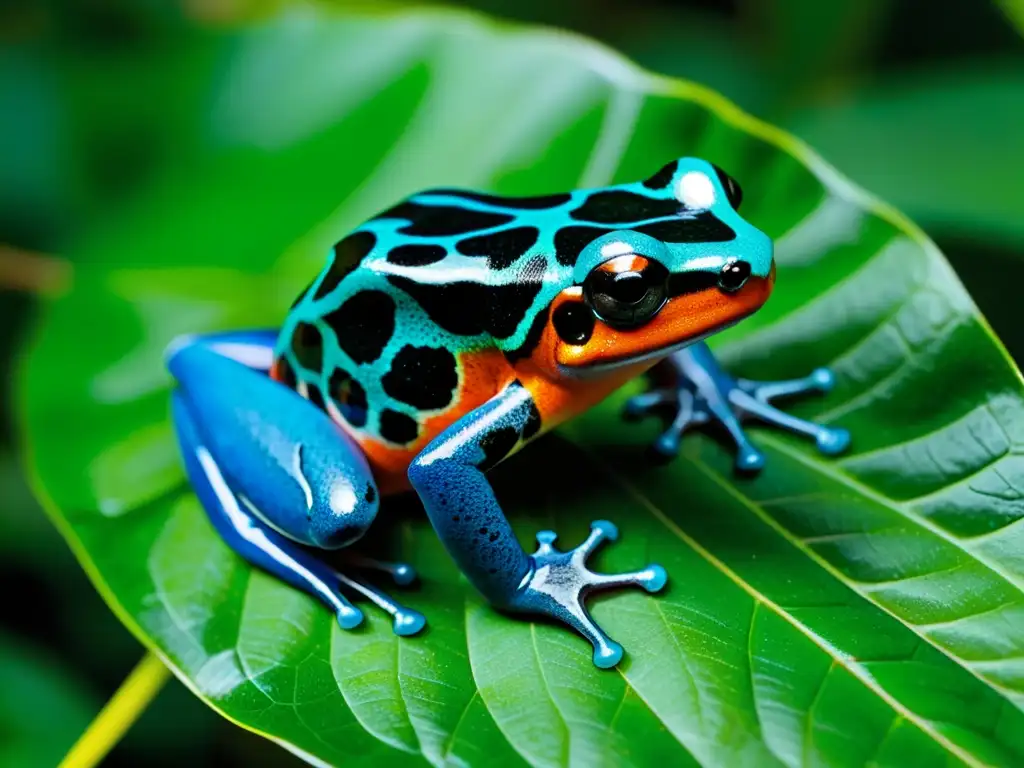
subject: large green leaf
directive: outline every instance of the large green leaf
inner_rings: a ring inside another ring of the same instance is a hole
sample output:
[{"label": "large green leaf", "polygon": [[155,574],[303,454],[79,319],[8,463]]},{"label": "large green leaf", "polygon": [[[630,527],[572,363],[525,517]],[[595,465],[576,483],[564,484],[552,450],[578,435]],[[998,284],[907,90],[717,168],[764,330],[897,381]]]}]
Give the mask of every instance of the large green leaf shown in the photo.
[{"label": "large green leaf", "polygon": [[[193,129],[178,168],[78,248],[76,289],[47,308],[21,381],[26,432],[39,492],[90,575],[120,619],[211,707],[315,760],[356,766],[388,758],[436,764],[910,765],[1021,764],[1024,759],[1024,563],[1021,558],[1024,419],[1021,379],[940,254],[915,227],[851,186],[802,146],[698,86],[648,75],[602,48],[565,34],[496,26],[482,19],[443,11],[339,15],[301,7],[255,27],[205,38],[206,112],[185,119],[167,103],[168,120]],[[596,602],[593,613],[629,651],[617,671],[597,671],[584,640],[557,626],[513,620],[493,612],[461,579],[413,499],[391,504],[373,544],[420,567],[423,585],[406,600],[429,615],[430,629],[420,638],[398,639],[383,618],[370,612],[365,628],[344,633],[320,604],[243,563],[218,539],[183,479],[168,419],[168,386],[160,351],[175,334],[278,322],[331,243],[366,216],[425,185],[465,185],[509,193],[536,193],[638,178],[683,153],[706,156],[742,180],[745,215],[777,239],[778,289],[764,310],[715,342],[723,360],[747,376],[788,377],[830,363],[840,376],[835,393],[794,409],[852,429],[853,453],[825,461],[798,439],[755,428],[770,466],[754,481],[733,478],[728,451],[703,436],[689,437],[679,461],[654,469],[639,458],[657,425],[627,426],[617,419],[620,395],[496,469],[493,482],[524,542],[539,528],[556,528],[566,543],[580,540],[592,518],[615,519],[624,538],[599,557],[605,570],[661,561],[671,582],[659,598],[631,592]]]}]

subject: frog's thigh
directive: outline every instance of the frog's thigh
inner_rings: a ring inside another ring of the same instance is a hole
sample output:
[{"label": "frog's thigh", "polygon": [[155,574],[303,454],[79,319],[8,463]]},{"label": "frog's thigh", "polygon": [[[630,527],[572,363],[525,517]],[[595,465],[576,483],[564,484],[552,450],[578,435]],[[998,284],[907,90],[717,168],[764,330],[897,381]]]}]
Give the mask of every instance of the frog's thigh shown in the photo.
[{"label": "frog's thigh", "polygon": [[[209,455],[233,493],[245,500],[241,508],[250,508],[271,528],[299,543],[329,549],[345,546],[360,537],[375,517],[379,502],[371,471],[359,448],[323,411],[288,388],[260,372],[262,366],[247,367],[246,362],[266,362],[266,341],[262,344],[233,342],[222,334],[212,337],[198,337],[173,345],[167,365],[179,384],[175,405],[176,424],[187,413],[195,432],[194,445],[200,445]],[[237,354],[229,358],[224,350]]]}]

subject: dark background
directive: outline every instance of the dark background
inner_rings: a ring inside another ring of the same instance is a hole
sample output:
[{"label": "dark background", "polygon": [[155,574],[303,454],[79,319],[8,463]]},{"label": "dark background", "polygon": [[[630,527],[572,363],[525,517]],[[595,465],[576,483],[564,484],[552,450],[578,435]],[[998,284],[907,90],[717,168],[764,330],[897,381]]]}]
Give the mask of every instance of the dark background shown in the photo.
[{"label": "dark background", "polygon": [[[555,25],[598,38],[655,71],[691,79],[715,88],[750,112],[796,133],[854,180],[911,216],[935,239],[1017,362],[1024,354],[1017,290],[1024,272],[1024,3],[890,0],[631,0],[478,0],[457,4],[512,19]],[[61,101],[75,96],[48,76],[50,60],[66,54],[145,65],[152,53],[184,49],[194,28],[232,23],[278,4],[272,0],[135,0],[79,2],[8,0],[0,6],[0,320],[0,354],[9,372],[16,368],[38,299],[52,282],[43,253],[59,260],[63,245],[130,198],[174,154],[173,132],[149,129],[149,102],[116,106],[110,130],[61,123]],[[0,623],[0,762],[6,765],[55,764],[144,652],[107,609],[28,491],[15,455],[11,374],[0,379],[0,581],[4,595]],[[104,764],[111,765],[246,765],[298,762],[282,750],[223,721],[173,680]],[[1016,5],[1017,25],[1002,11]]]}]

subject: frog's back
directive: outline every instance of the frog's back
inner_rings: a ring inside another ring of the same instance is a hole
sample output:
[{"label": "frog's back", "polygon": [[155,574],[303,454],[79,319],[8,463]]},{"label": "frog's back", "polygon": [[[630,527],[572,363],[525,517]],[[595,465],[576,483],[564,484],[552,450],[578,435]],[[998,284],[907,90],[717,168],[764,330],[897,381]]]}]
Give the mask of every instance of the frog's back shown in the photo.
[{"label": "frog's back", "polygon": [[542,242],[550,218],[571,202],[571,195],[510,199],[452,190],[433,190],[418,194],[362,225],[333,248],[328,264],[294,304],[281,332],[273,375],[321,407],[356,439],[370,460],[383,493],[405,486],[405,471],[412,458],[443,429],[502,390],[517,377],[512,364],[529,355],[537,340],[544,313],[568,267],[558,263],[553,242]]},{"label": "frog's back", "polygon": [[335,246],[328,264],[293,306],[282,330],[273,375],[322,407],[358,441],[370,461],[383,493],[406,486],[406,468],[414,456],[435,436],[518,378],[534,395],[542,432],[601,398],[615,383],[577,385],[536,374],[542,366],[550,305],[562,289],[573,285],[573,268],[583,248],[604,234],[627,228],[665,242],[725,241],[735,234],[708,211],[684,216],[670,186],[678,164],[671,163],[645,182],[537,197],[507,198],[460,190],[430,190],[414,195],[359,227]]}]

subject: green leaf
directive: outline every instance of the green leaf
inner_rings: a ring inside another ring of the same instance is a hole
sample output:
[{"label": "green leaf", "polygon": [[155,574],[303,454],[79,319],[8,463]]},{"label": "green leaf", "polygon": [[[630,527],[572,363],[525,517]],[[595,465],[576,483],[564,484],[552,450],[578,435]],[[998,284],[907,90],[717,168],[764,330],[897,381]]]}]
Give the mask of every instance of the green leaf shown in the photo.
[{"label": "green leaf", "polygon": [[984,243],[998,242],[1018,249],[1024,242],[1024,219],[1021,215],[1018,169],[1024,166],[1024,135],[1018,128],[1024,121],[1024,68],[1018,60],[980,61],[925,69],[910,73],[887,75],[872,85],[794,117],[789,124],[792,129],[855,180],[907,212],[935,233],[972,238]]},{"label": "green leaf", "polygon": [[[940,254],[915,226],[853,187],[802,145],[697,85],[651,76],[602,48],[568,34],[495,25],[478,17],[440,11],[336,14],[304,7],[252,28],[216,32],[207,41],[207,111],[188,120],[167,103],[168,120],[193,127],[195,152],[78,248],[75,291],[48,305],[20,381],[25,431],[40,496],[113,611],[201,697],[230,719],[317,761],[358,766],[393,758],[417,764],[556,765],[1019,765],[1024,759],[1024,567],[1020,558],[1024,427],[1021,378]],[[639,178],[684,153],[707,157],[743,181],[745,215],[777,240],[778,290],[764,310],[714,342],[723,360],[744,376],[788,377],[831,363],[840,377],[834,393],[792,408],[853,429],[854,452],[839,460],[823,460],[803,441],[755,427],[754,438],[770,457],[767,470],[755,480],[733,478],[730,453],[703,435],[688,437],[680,460],[659,469],[643,463],[641,448],[656,435],[657,425],[625,426],[616,415],[625,391],[496,469],[492,481],[524,543],[540,528],[555,528],[566,543],[582,540],[592,519],[617,520],[623,540],[601,553],[597,566],[610,570],[660,561],[671,575],[663,596],[626,593],[595,602],[594,615],[629,651],[617,671],[594,669],[586,642],[561,627],[503,617],[485,604],[460,576],[413,499],[392,502],[371,543],[380,551],[415,562],[424,578],[405,601],[429,615],[424,636],[399,640],[377,613],[358,631],[343,632],[321,604],[244,563],[218,538],[184,481],[168,417],[168,386],[160,351],[176,334],[278,323],[330,244],[366,217],[425,185],[468,185],[507,194],[541,193]]]}]

